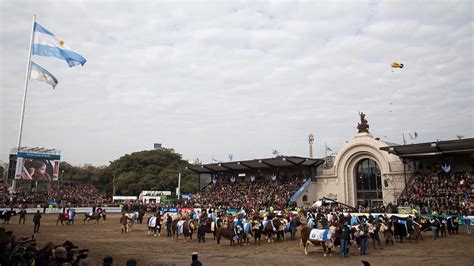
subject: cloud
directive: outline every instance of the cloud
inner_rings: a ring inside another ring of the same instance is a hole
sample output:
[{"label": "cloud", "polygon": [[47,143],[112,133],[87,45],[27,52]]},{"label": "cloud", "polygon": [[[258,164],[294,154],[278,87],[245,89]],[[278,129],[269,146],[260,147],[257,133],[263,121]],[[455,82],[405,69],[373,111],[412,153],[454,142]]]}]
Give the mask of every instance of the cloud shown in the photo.
[{"label": "cloud", "polygon": [[[207,163],[213,157],[223,160],[232,152],[236,160],[271,156],[273,148],[284,154],[307,156],[307,136],[312,130],[316,137],[315,146],[318,157],[324,153],[324,142],[334,150],[355,134],[359,110],[366,113],[374,136],[387,136],[386,140],[401,143],[401,132],[418,131],[420,141],[455,138],[456,133],[471,137],[474,131],[472,103],[473,97],[472,2],[415,1],[409,5],[394,1],[349,2],[343,5],[320,2],[283,3],[277,2],[223,3],[207,3],[100,1],[66,2],[60,7],[53,1],[1,1],[0,8],[2,25],[0,34],[1,56],[0,159],[6,161],[10,149],[16,145],[28,44],[31,27],[31,14],[35,13],[41,24],[65,40],[89,60],[84,67],[68,68],[64,62],[51,58],[33,56],[34,60],[56,76],[60,83],[55,91],[36,81],[30,82],[22,144],[62,149],[64,160],[76,164],[87,163],[104,164],[130,152],[151,148],[154,142],[163,143],[165,147],[173,147],[186,158],[199,158]],[[407,66],[402,70],[391,70],[389,63],[397,59]]]}]

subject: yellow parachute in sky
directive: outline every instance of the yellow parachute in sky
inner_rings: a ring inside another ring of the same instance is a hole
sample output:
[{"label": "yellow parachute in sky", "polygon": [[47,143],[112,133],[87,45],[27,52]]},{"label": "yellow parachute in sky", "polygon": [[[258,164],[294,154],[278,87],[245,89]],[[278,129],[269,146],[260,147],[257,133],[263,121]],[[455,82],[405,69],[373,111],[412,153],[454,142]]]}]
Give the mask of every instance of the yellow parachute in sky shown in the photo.
[{"label": "yellow parachute in sky", "polygon": [[398,62],[394,61],[391,63],[391,67],[394,68],[403,68],[404,66],[404,65]]}]

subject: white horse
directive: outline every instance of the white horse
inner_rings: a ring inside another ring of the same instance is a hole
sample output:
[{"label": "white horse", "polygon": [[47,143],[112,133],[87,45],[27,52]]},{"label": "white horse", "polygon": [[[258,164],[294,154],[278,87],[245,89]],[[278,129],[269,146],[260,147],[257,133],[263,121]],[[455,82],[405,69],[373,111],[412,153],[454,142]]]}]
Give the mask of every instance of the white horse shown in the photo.
[{"label": "white horse", "polygon": [[135,221],[136,220],[137,220],[139,215],[138,212],[134,212],[132,213],[126,213],[125,216],[127,217],[127,221],[126,230],[127,232],[131,232],[132,230],[133,225]]}]

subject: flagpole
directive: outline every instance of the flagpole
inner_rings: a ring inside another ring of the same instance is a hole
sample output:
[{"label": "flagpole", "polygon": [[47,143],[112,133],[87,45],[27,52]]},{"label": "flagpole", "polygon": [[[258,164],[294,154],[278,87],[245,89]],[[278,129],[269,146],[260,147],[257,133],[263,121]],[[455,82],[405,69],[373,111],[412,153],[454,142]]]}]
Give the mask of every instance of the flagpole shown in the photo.
[{"label": "flagpole", "polygon": [[327,157],[327,146],[325,141],[325,157]]},{"label": "flagpole", "polygon": [[33,43],[34,33],[35,19],[35,15],[33,15],[32,29],[31,34],[30,40],[30,44],[28,56],[27,67],[24,86],[24,92],[22,106],[20,123],[19,128],[18,142],[17,147],[17,151],[19,151],[21,147],[21,141],[23,125],[25,108],[26,102],[27,90],[28,84],[31,68],[31,58]]}]

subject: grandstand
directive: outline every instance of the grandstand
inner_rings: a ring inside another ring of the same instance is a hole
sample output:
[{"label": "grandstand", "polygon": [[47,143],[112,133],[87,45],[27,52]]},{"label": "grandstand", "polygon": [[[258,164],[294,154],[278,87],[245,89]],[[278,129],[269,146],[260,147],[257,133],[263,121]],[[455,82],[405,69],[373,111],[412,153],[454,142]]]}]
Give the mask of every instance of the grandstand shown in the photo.
[{"label": "grandstand", "polygon": [[0,205],[1,208],[13,206],[17,207],[21,205],[25,207],[50,206],[50,205],[63,207],[67,206],[76,207],[110,205],[111,201],[105,194],[100,192],[91,184],[86,184],[78,182],[64,181],[55,180],[51,181],[16,180],[16,191],[12,192],[5,184],[2,194]]},{"label": "grandstand", "polygon": [[300,194],[304,189],[300,189],[315,178],[316,168],[325,161],[318,159],[308,158],[293,156],[279,156],[281,157],[230,162],[188,166],[188,169],[198,172],[201,186],[200,192],[188,201],[188,205],[219,206],[227,208],[238,208],[257,209],[269,207],[285,208],[292,204],[291,200],[296,194]]},{"label": "grandstand", "polygon": [[405,145],[398,145],[380,148],[398,156],[405,162],[410,162],[415,165],[415,169],[407,180],[405,188],[398,199],[398,203],[404,206],[409,206],[417,209],[423,213],[430,213],[434,211],[446,213],[474,213],[474,188],[473,171],[474,167],[472,158],[474,150],[474,139],[466,139],[443,141]]}]

